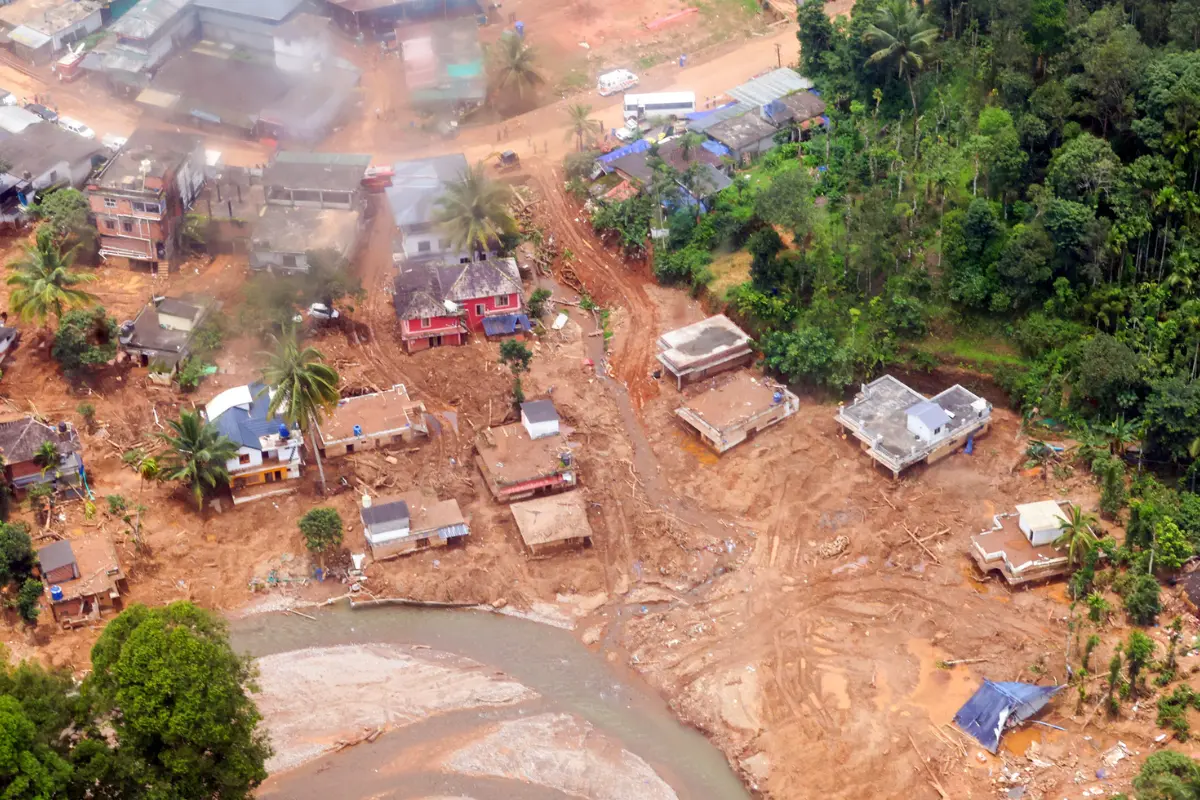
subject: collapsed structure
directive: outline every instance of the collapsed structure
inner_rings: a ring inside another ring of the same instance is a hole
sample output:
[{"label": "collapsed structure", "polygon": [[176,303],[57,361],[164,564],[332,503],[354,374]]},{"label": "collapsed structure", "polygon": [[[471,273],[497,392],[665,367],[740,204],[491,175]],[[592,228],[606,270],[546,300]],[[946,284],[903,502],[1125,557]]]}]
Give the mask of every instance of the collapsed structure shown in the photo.
[{"label": "collapsed structure", "polygon": [[991,529],[972,536],[970,552],[979,569],[984,573],[997,572],[1010,584],[1017,585],[1056,576],[1068,572],[1067,553],[1055,547],[1054,543],[1062,534],[1062,525],[1067,519],[1060,507],[1068,504],[1052,500],[1017,505],[1015,512],[996,515]]},{"label": "collapsed structure", "polygon": [[317,446],[323,456],[334,457],[410,442],[418,435],[429,435],[424,415],[425,408],[422,403],[411,400],[404,385],[398,384],[388,390],[339,399],[337,407],[316,426]]},{"label": "collapsed structure", "polygon": [[481,430],[476,439],[476,463],[495,499],[501,502],[510,502],[542,494],[568,490],[577,486],[577,476],[573,446],[560,432],[559,417],[551,401],[539,400],[523,403],[521,409],[521,422]]},{"label": "collapsed structure", "polygon": [[362,499],[361,518],[367,543],[375,560],[383,560],[430,547],[441,547],[469,534],[469,527],[455,499],[439,501],[422,490],[413,490],[394,497],[373,500],[365,494]]},{"label": "collapsed structure", "polygon": [[[3,459],[4,478],[16,490],[26,490],[35,485],[49,485],[57,491],[70,489],[82,495],[79,486],[84,476],[83,449],[78,433],[74,427],[65,421],[55,425],[46,424],[30,414],[17,419],[0,422],[0,455]],[[57,464],[48,466],[38,462],[38,451],[47,444],[53,444],[59,458]]]},{"label": "collapsed structure", "polygon": [[76,538],[57,541],[38,550],[39,570],[49,598],[52,615],[65,629],[80,626],[100,619],[103,610],[119,609],[120,596],[125,589],[126,576],[121,566],[114,544],[107,534],[96,532]]},{"label": "collapsed structure", "polygon": [[910,388],[893,376],[885,375],[864,386],[849,406],[840,405],[836,418],[845,430],[861,442],[863,450],[896,477],[904,470],[919,462],[932,464],[951,453],[973,436],[986,434],[990,426],[991,404],[960,385],[955,385],[930,399]]},{"label": "collapsed structure", "polygon": [[749,336],[724,315],[715,315],[699,322],[663,334],[658,341],[658,360],[676,380],[679,390],[691,383],[724,371],[747,365],[752,362],[754,355]]},{"label": "collapsed structure", "polygon": [[593,532],[587,517],[585,498],[579,493],[568,493],[514,503],[510,507],[526,549],[531,556],[541,556],[565,549],[591,545]]},{"label": "collapsed structure", "polygon": [[796,413],[800,399],[781,385],[763,378],[757,378],[745,372],[740,372],[726,380],[715,379],[712,385],[692,394],[674,413],[702,437],[704,441],[718,453],[723,453],[760,431]]},{"label": "collapsed structure", "polygon": [[211,299],[194,295],[186,294],[179,297],[157,297],[141,309],[135,319],[122,324],[119,335],[121,349],[145,367],[153,366],[152,372],[171,373],[190,355],[192,341],[196,333],[215,305]]}]

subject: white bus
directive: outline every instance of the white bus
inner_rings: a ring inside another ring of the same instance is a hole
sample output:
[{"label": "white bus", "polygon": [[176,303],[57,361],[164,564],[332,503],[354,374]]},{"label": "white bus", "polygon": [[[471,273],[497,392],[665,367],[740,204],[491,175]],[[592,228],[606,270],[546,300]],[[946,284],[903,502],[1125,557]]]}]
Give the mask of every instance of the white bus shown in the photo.
[{"label": "white bus", "polygon": [[628,94],[624,95],[624,114],[626,118],[679,118],[695,112],[695,92],[672,92],[670,93]]}]

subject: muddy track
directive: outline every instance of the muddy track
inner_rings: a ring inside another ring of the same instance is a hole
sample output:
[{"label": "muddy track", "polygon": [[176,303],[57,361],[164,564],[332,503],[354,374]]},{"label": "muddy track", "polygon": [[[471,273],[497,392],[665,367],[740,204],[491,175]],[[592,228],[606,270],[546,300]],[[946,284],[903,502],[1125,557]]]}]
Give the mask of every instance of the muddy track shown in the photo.
[{"label": "muddy track", "polygon": [[649,277],[626,266],[620,257],[608,251],[593,233],[580,208],[564,191],[562,176],[557,168],[539,164],[533,175],[540,195],[544,202],[538,209],[539,220],[555,238],[561,253],[570,250],[573,257],[559,259],[555,265],[556,276],[561,280],[573,273],[597,302],[609,306],[619,305],[629,313],[625,335],[618,337],[611,358],[616,377],[625,383],[635,407],[640,409],[645,401],[657,395],[657,384],[649,377],[656,364],[655,351],[658,311],[645,289]]}]

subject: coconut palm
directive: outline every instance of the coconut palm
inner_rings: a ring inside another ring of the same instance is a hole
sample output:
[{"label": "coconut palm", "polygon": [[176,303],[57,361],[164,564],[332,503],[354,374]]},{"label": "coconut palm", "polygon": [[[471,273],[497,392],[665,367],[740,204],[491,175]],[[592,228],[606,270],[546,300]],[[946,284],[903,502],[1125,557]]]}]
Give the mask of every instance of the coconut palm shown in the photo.
[{"label": "coconut palm", "polygon": [[33,456],[33,462],[41,468],[42,475],[44,475],[50,470],[58,467],[61,461],[61,457],[56,443],[52,441],[44,441],[38,447]]},{"label": "coconut palm", "polygon": [[[280,414],[290,427],[298,427],[305,435],[313,437],[321,415],[334,409],[340,398],[338,372],[324,362],[324,355],[312,346],[300,347],[294,327],[288,326],[279,337],[271,336],[276,346],[274,352],[266,353],[270,361],[263,371],[263,379],[271,391],[268,415]],[[320,475],[322,491],[326,491],[326,481],[318,447],[313,439],[312,449]]]},{"label": "coconut palm", "polygon": [[205,493],[227,483],[229,476],[227,462],[237,456],[238,446],[219,431],[216,426],[202,418],[199,412],[189,412],[185,410],[180,413],[180,419],[168,421],[169,430],[157,434],[158,438],[167,445],[169,451],[163,474],[168,479],[188,482],[201,510]]},{"label": "coconut palm", "polygon": [[1067,510],[1067,515],[1058,522],[1061,535],[1052,543],[1058,550],[1067,549],[1068,568],[1078,567],[1096,545],[1098,541],[1092,526],[1097,523],[1096,517],[1089,513],[1083,512],[1079,505],[1073,504]]},{"label": "coconut palm", "polygon": [[449,236],[454,246],[475,253],[488,251],[490,245],[503,235],[516,231],[516,224],[509,210],[512,193],[508,185],[492,180],[487,176],[485,166],[480,162],[463,173],[457,181],[447,184],[444,192],[436,202],[435,220]]},{"label": "coconut palm", "polygon": [[546,82],[537,65],[537,54],[533,47],[527,44],[523,38],[511,32],[505,32],[493,47],[491,54],[491,92],[494,97],[500,95],[515,96],[518,101],[523,101]]},{"label": "coconut palm", "polygon": [[603,130],[603,123],[590,117],[593,107],[585,104],[574,104],[567,107],[569,126],[565,137],[568,141],[572,136],[576,137],[578,149],[581,153],[584,149],[584,137],[588,134],[600,134]]},{"label": "coconut palm", "polygon": [[677,146],[680,154],[685,162],[691,162],[692,158],[696,151],[700,149],[705,140],[704,136],[693,131],[689,131],[681,136],[677,139]]},{"label": "coconut palm", "polygon": [[9,300],[9,309],[23,320],[38,320],[43,326],[52,315],[57,321],[68,309],[96,304],[98,298],[76,286],[96,280],[96,275],[72,270],[75,248],[63,253],[54,241],[48,226],[39,231],[35,246],[25,246],[23,257],[8,266],[12,273],[7,280],[7,284],[14,287]]},{"label": "coconut palm", "polygon": [[906,0],[893,0],[878,10],[875,22],[865,33],[865,42],[875,49],[866,62],[872,64],[880,63],[895,67],[898,75],[906,80],[916,121],[918,109],[913,83],[915,76],[921,72],[938,36],[938,29],[929,19]]}]

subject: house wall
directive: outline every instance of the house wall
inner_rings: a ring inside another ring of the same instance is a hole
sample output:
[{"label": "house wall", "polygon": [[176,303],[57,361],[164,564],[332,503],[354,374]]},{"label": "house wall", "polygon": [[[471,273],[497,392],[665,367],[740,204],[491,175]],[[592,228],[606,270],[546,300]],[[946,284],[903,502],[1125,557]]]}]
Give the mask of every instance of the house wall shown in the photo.
[{"label": "house wall", "polygon": [[376,544],[367,539],[374,559],[381,560],[433,547],[443,547],[448,544],[448,540],[442,539],[435,530],[421,532],[414,538],[401,541],[384,542]]},{"label": "house wall", "polygon": [[402,257],[398,260],[419,260],[437,257],[448,262],[464,262],[470,259],[470,253],[452,248],[448,237],[436,230],[422,227],[409,228],[402,231]]},{"label": "house wall", "polygon": [[498,313],[518,313],[522,307],[520,294],[513,293],[496,297],[492,296],[465,301],[461,304],[466,310],[468,329],[474,332],[481,332],[483,328],[482,321],[484,317]]},{"label": "house wall", "polygon": [[537,439],[559,434],[559,424],[557,420],[553,420],[539,423],[531,423],[523,411],[521,417],[522,422],[526,429],[532,439]]},{"label": "house wall", "polygon": [[48,585],[61,584],[78,578],[77,568],[75,564],[68,564],[43,574],[44,580],[42,581]]},{"label": "house wall", "polygon": [[[430,349],[435,346],[432,338],[417,338],[413,339],[405,339],[404,341],[406,352],[411,353]],[[459,333],[442,335],[440,345],[443,346],[458,346],[466,343],[466,335]]]},{"label": "house wall", "polygon": [[457,315],[428,318],[426,326],[422,326],[422,319],[412,319],[402,320],[402,336],[419,336],[442,332],[453,332],[459,329],[460,319]]},{"label": "house wall", "polygon": [[363,436],[326,444],[321,450],[322,454],[327,457],[337,457],[345,455],[349,452],[358,452],[391,446],[412,441],[415,436],[411,428],[406,428],[401,431],[377,433],[370,433]]},{"label": "house wall", "polygon": [[102,24],[101,11],[98,7],[93,13],[71,26],[51,35],[52,45],[52,50],[56,52],[63,50],[66,46],[82,39],[101,28]]},{"label": "house wall", "polygon": [[291,39],[276,35],[273,41],[276,65],[280,70],[296,72],[313,72],[330,56],[330,42],[328,36],[310,36]]},{"label": "house wall", "polygon": [[1061,529],[1055,527],[1053,528],[1034,529],[1030,531],[1029,539],[1034,546],[1039,546],[1051,544],[1062,535]]},{"label": "house wall", "polygon": [[285,253],[267,250],[252,249],[250,263],[252,268],[260,270],[270,268],[274,271],[299,272],[308,272],[309,266],[306,253]]},{"label": "house wall", "polygon": [[266,200],[267,204],[291,207],[305,207],[351,210],[362,207],[361,190],[304,190],[273,186],[268,188]]},{"label": "house wall", "polygon": [[265,52],[274,52],[274,31],[271,25],[254,20],[237,17],[215,9],[202,8],[197,10],[202,39],[231,44]]},{"label": "house wall", "polygon": [[907,417],[907,430],[920,438],[924,442],[931,442],[937,434],[932,430],[917,416],[910,414]]}]

